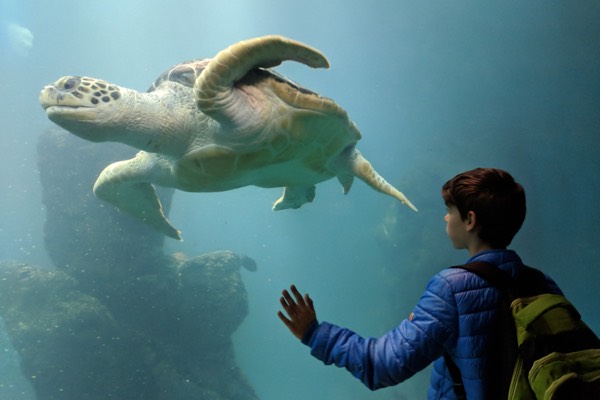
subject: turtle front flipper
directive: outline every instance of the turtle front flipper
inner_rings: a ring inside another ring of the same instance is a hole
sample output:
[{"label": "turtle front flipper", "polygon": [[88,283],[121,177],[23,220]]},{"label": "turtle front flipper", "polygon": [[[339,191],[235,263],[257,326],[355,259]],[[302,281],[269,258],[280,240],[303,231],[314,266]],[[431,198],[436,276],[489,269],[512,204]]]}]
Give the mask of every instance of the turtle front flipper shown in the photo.
[{"label": "turtle front flipper", "polygon": [[198,107],[202,112],[221,123],[230,123],[235,111],[239,112],[234,103],[236,99],[233,93],[233,85],[242,78],[251,70],[258,67],[270,68],[278,65],[285,60],[291,60],[299,62],[314,68],[329,68],[329,63],[325,56],[317,50],[299,42],[280,36],[273,35],[261,37],[239,42],[221,51],[213,58],[195,81],[194,90]]},{"label": "turtle front flipper", "polygon": [[284,188],[283,194],[273,205],[272,209],[275,211],[286,209],[296,209],[300,207],[304,204],[308,202],[312,202],[314,199],[316,190],[314,185],[312,186],[289,186]]},{"label": "turtle front flipper", "polygon": [[156,179],[158,165],[151,154],[144,152],[139,152],[133,159],[112,163],[102,171],[95,184],[93,190],[97,197],[112,204],[120,210],[128,213],[144,222],[160,232],[177,240],[181,240],[180,232],[171,225],[163,213],[161,203],[152,184],[149,183],[151,176]]}]

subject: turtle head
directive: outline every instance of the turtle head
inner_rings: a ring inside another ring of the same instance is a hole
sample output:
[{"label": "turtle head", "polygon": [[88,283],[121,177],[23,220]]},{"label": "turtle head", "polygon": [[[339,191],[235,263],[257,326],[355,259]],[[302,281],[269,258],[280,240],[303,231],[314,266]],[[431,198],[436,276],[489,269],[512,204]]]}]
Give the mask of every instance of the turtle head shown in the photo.
[{"label": "turtle head", "polygon": [[39,97],[40,102],[50,120],[71,132],[85,139],[93,141],[101,141],[110,140],[111,133],[110,122],[114,117],[113,108],[122,101],[124,91],[128,90],[95,78],[71,76],[66,76],[61,78],[54,83],[43,88]]}]

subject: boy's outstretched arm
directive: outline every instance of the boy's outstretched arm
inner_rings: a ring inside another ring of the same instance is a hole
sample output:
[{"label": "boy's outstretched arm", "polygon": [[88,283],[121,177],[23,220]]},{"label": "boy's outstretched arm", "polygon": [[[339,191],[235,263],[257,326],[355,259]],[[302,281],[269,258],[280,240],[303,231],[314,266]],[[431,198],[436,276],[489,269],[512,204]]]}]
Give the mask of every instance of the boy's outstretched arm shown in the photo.
[{"label": "boy's outstretched arm", "polygon": [[294,297],[285,289],[282,292],[282,297],[280,298],[280,302],[287,315],[287,317],[282,311],[278,311],[278,315],[281,320],[298,339],[302,340],[309,327],[316,322],[316,312],[315,312],[312,300],[307,293],[303,297],[294,285],[290,285],[290,290]]}]

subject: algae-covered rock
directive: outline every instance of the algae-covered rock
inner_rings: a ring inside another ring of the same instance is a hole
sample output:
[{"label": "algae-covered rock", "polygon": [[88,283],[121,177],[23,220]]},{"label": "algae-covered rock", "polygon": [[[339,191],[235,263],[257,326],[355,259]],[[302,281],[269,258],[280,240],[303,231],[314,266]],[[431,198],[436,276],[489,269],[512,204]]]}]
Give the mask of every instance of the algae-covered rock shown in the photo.
[{"label": "algae-covered rock", "polygon": [[181,285],[182,296],[180,310],[182,316],[213,314],[209,327],[204,324],[203,329],[209,329],[213,332],[212,339],[217,341],[221,338],[228,338],[236,330],[248,313],[247,293],[242,281],[240,271],[242,267],[247,269],[254,270],[256,266],[253,260],[247,257],[238,255],[230,251],[218,251],[191,258],[183,263],[178,269]]},{"label": "algae-covered rock", "polygon": [[[126,276],[113,282],[110,288],[102,291],[111,293],[110,297],[103,300],[115,317],[134,329],[145,329],[154,325],[146,334],[164,339],[176,335],[179,341],[187,337],[190,343],[186,349],[197,344],[196,338],[201,337],[205,343],[210,342],[214,344],[223,338],[227,342],[230,336],[240,325],[248,313],[247,292],[242,281],[241,269],[256,270],[256,264],[251,258],[228,251],[217,251],[189,258],[180,252],[170,257],[162,257],[160,266],[147,265],[147,270]],[[210,336],[204,333],[210,331]]]},{"label": "algae-covered rock", "polygon": [[[114,311],[118,319],[139,337],[145,339],[145,356],[153,367],[154,374],[163,392],[169,395],[164,399],[256,399],[255,393],[236,363],[231,336],[248,314],[247,293],[242,281],[241,269],[256,270],[256,264],[251,258],[228,251],[217,251],[189,258],[180,253],[174,254],[164,268],[122,282],[128,294],[127,306]],[[189,395],[194,392],[197,397]]]},{"label": "algae-covered rock", "polygon": [[247,315],[247,293],[241,281],[240,269],[244,265],[255,268],[253,260],[228,251],[212,253],[182,261],[181,256],[172,259],[172,264],[131,281],[131,285],[120,283],[130,289],[119,296],[120,306],[112,305],[113,310],[98,299],[80,291],[78,282],[61,271],[50,271],[24,264],[0,263],[0,311],[15,347],[20,354],[22,370],[32,383],[39,399],[66,399],[141,398],[150,400],[225,399],[257,400],[253,389],[236,363],[231,335]]},{"label": "algae-covered rock", "polygon": [[20,354],[22,371],[34,386],[39,399],[69,399],[132,398],[140,393],[152,393],[156,388],[150,378],[150,371],[138,362],[139,357],[135,357],[136,350],[119,324],[100,301],[79,291],[77,281],[60,271],[49,271],[23,264],[11,263],[1,263],[0,268],[0,311],[15,348]]}]

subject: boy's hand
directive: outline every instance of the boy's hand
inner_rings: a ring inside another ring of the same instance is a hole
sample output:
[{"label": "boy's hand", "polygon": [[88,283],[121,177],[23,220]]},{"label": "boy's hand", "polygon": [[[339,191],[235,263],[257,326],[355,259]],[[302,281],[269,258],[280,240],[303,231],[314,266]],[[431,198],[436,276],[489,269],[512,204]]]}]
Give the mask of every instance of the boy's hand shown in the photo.
[{"label": "boy's hand", "polygon": [[303,297],[294,284],[289,287],[294,297],[294,299],[287,290],[283,290],[280,302],[288,317],[281,311],[278,312],[278,316],[282,321],[297,338],[301,340],[308,328],[317,319],[312,300],[307,293]]}]

